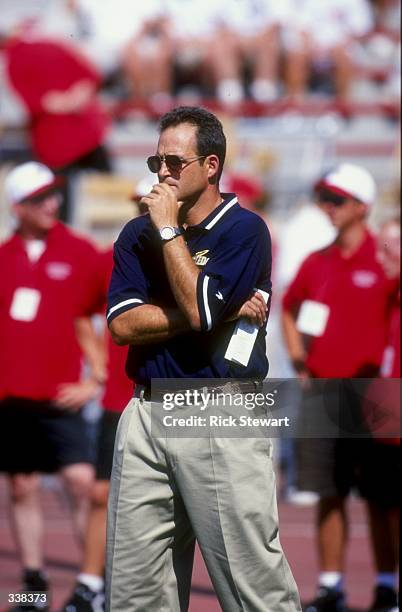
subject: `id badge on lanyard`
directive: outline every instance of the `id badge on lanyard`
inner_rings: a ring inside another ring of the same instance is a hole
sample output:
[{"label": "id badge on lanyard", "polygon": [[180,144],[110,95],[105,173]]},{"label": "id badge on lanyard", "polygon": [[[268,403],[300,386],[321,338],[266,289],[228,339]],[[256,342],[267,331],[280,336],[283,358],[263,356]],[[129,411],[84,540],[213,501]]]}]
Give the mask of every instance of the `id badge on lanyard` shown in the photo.
[{"label": "id badge on lanyard", "polygon": [[36,318],[41,300],[41,293],[36,289],[23,287],[19,287],[14,292],[10,309],[10,317],[15,320],[28,322],[32,321]]},{"label": "id badge on lanyard", "polygon": [[316,337],[322,336],[325,332],[330,312],[330,308],[325,304],[311,300],[305,300],[302,304],[300,308],[296,323],[296,326],[299,332]]}]

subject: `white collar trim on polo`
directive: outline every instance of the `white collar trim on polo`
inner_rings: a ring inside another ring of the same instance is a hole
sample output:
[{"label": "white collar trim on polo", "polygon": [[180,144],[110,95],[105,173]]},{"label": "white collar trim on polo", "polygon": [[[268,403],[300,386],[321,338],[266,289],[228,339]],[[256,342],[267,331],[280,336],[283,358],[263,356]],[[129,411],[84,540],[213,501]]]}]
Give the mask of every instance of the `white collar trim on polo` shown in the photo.
[{"label": "white collar trim on polo", "polygon": [[210,230],[222,217],[226,212],[238,202],[237,196],[236,196],[230,200],[216,215],[205,227],[206,230]]}]

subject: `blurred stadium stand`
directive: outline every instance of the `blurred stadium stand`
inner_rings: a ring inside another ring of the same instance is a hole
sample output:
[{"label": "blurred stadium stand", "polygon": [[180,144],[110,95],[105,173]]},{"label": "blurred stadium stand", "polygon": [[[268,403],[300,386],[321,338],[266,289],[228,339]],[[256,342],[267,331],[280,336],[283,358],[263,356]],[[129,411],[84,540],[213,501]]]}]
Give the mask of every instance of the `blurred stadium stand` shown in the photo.
[{"label": "blurred stadium stand", "polygon": [[[213,98],[204,99],[209,92],[199,91],[196,80],[190,87],[176,93],[178,97],[163,101],[164,107],[124,94],[106,79],[101,93],[114,121],[107,141],[114,163],[114,176],[95,179],[82,176],[75,186],[75,206],[72,222],[106,241],[114,235],[116,229],[131,213],[126,194],[146,172],[145,158],[155,150],[155,121],[165,110],[180,103],[197,103],[216,111],[224,122],[229,142],[227,170],[257,176],[264,186],[269,204],[269,216],[280,224],[292,211],[297,202],[309,197],[310,185],[321,172],[341,159],[359,163],[367,167],[378,181],[381,207],[395,206],[399,186],[398,171],[399,149],[398,130],[400,98],[399,74],[400,34],[396,22],[400,9],[399,2],[372,0],[374,29],[356,41],[353,52],[355,74],[350,99],[340,101],[323,90],[313,88],[302,101],[294,101],[283,96],[271,103],[259,104],[247,98],[240,104],[224,108]],[[71,9],[78,2],[61,0],[3,0],[0,21],[0,33],[6,34],[22,18],[40,19],[42,31],[65,37],[79,45],[85,35],[82,24]],[[0,181],[8,165],[25,160],[32,155],[26,128],[27,116],[22,105],[8,85],[5,72],[4,55],[0,47]],[[0,195],[0,237],[7,233],[9,226],[8,215]]]}]

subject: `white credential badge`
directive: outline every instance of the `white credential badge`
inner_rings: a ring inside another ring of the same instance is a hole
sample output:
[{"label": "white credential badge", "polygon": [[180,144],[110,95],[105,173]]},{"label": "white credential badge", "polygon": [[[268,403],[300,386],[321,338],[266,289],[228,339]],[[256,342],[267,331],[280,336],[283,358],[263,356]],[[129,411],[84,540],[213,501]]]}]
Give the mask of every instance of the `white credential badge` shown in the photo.
[{"label": "white credential badge", "polygon": [[[228,346],[224,358],[227,360],[247,367],[258,333],[259,329],[258,325],[250,323],[246,318],[243,317],[238,320]],[[257,290],[262,296],[267,305],[270,296],[269,294],[261,289]]]},{"label": "white credential badge", "polygon": [[10,309],[10,317],[15,320],[20,321],[25,321],[27,322],[32,321],[36,318],[41,298],[41,294],[37,289],[21,287],[15,290]]},{"label": "white credential badge", "polygon": [[325,304],[311,300],[305,300],[302,304],[300,308],[296,323],[296,326],[299,332],[316,337],[320,337],[324,334],[327,324],[330,312],[329,307]]}]

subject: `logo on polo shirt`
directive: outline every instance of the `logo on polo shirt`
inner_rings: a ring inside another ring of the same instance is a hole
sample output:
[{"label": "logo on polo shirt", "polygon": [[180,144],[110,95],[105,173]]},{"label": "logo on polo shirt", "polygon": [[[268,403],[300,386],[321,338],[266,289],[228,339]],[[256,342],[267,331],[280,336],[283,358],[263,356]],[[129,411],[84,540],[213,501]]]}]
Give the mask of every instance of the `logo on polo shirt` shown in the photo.
[{"label": "logo on polo shirt", "polygon": [[63,262],[50,262],[46,267],[46,271],[49,278],[53,280],[58,280],[62,281],[66,279],[70,276],[72,271],[72,267],[69,263]]},{"label": "logo on polo shirt", "polygon": [[197,266],[204,267],[210,258],[205,256],[208,252],[209,254],[209,249],[207,249],[202,251],[196,252],[194,256],[193,255],[193,260]]},{"label": "logo on polo shirt", "polygon": [[352,280],[355,286],[363,288],[369,288],[373,287],[376,283],[378,279],[378,275],[374,272],[369,270],[358,270],[352,273]]}]

